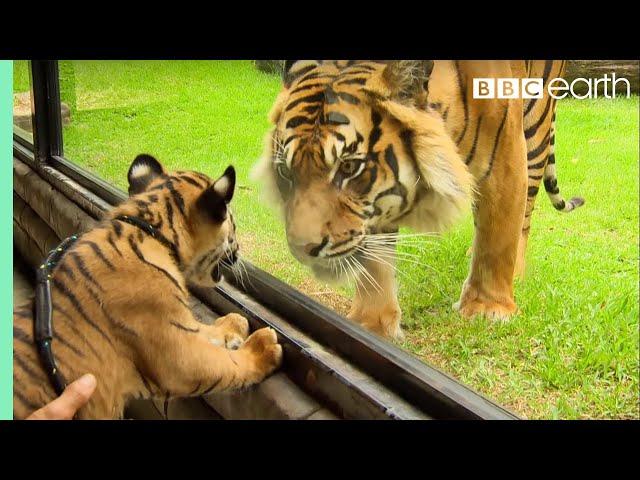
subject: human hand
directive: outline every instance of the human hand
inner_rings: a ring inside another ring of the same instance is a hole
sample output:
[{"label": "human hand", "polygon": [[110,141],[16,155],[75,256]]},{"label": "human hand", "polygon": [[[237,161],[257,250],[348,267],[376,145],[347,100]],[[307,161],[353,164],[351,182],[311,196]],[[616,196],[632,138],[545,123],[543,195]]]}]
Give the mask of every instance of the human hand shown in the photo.
[{"label": "human hand", "polygon": [[94,392],[96,388],[97,384],[96,378],[91,374],[86,374],[68,385],[61,395],[56,399],[30,415],[26,420],[68,420],[72,419],[78,410],[87,403]]}]

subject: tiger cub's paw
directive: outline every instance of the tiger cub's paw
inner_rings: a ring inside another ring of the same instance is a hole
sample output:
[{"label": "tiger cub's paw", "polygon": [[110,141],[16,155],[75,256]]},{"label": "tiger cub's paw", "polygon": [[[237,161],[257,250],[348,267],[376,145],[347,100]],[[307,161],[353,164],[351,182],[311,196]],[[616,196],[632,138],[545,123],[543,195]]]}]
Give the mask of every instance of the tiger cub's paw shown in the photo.
[{"label": "tiger cub's paw", "polygon": [[248,336],[249,332],[249,324],[246,318],[241,315],[235,313],[231,313],[217,319],[213,324],[216,334],[216,339],[218,344],[223,345],[228,349],[238,349],[243,343]]},{"label": "tiger cub's paw", "polygon": [[282,359],[282,347],[277,342],[277,337],[276,332],[271,328],[267,327],[258,330],[249,336],[238,352],[244,353],[248,355],[248,359],[257,377],[255,381],[260,381],[281,365]]}]

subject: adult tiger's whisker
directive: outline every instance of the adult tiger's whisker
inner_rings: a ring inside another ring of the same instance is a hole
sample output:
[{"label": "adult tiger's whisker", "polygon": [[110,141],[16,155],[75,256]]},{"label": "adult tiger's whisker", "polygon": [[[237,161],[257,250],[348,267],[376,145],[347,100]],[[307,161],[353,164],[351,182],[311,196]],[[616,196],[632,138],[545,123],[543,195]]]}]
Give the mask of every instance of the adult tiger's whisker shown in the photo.
[{"label": "adult tiger's whisker", "polygon": [[341,273],[342,271],[347,278],[347,280],[349,276],[345,266],[344,263],[345,262],[339,261],[339,265],[341,269]]},{"label": "adult tiger's whisker", "polygon": [[385,265],[391,268],[394,272],[399,274],[405,279],[409,280],[414,284],[414,280],[401,270],[397,268],[397,266],[392,264],[388,261],[383,258],[365,250],[359,249],[363,257],[372,261],[380,263]]},{"label": "adult tiger's whisker", "polygon": [[427,268],[434,272],[439,274],[440,272],[432,266],[426,263],[421,262],[417,260],[420,256],[406,252],[398,251],[394,251],[391,249],[385,249],[371,248],[365,245],[364,248],[369,252],[376,255],[380,256],[381,258],[400,261],[415,264],[415,265]]},{"label": "adult tiger's whisker", "polygon": [[408,245],[406,246],[415,245],[425,245],[433,242],[430,242],[431,238],[428,241],[423,238],[396,239],[390,238],[383,239],[377,238],[366,238],[362,243],[385,245],[393,246],[394,245]]},{"label": "adult tiger's whisker", "polygon": [[394,251],[390,249],[382,249],[375,247],[366,246],[365,248],[374,253],[377,253],[383,256],[394,257],[394,256],[398,257],[413,258],[420,258],[420,256],[416,254],[408,252],[400,251]]},{"label": "adult tiger's whisker", "polygon": [[440,237],[441,234],[434,232],[428,232],[406,233],[395,233],[384,233],[366,234],[366,238],[415,238],[436,237]]},{"label": "adult tiger's whisker", "polygon": [[369,282],[376,290],[378,293],[382,293],[382,288],[372,275],[367,271],[365,267],[361,264],[357,258],[351,257],[356,267],[359,271]]},{"label": "adult tiger's whisker", "polygon": [[356,289],[358,292],[362,289],[364,289],[364,285],[360,277],[356,272],[354,267],[351,263],[348,258],[344,260],[346,268],[348,268],[355,283]]},{"label": "adult tiger's whisker", "polygon": [[390,243],[362,242],[367,246],[394,251],[398,247],[406,247],[415,250],[421,250],[426,246],[422,244],[399,244],[401,245]]},{"label": "adult tiger's whisker", "polygon": [[347,266],[350,270],[356,283],[356,287],[359,292],[360,290],[361,289],[365,289],[365,286],[361,276],[360,276],[358,271],[355,265],[351,262],[352,258],[351,256],[350,258],[346,258],[345,261]]}]

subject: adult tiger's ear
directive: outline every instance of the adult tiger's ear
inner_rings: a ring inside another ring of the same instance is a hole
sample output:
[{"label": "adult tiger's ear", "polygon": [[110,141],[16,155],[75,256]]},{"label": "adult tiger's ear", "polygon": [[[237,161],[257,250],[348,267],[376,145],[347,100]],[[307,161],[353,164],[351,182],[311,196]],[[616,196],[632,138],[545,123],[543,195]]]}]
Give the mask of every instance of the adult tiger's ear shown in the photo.
[{"label": "adult tiger's ear", "polygon": [[135,158],[130,167],[127,176],[129,187],[128,192],[130,196],[143,192],[154,179],[165,174],[164,168],[162,166],[153,156],[146,154],[140,154]]},{"label": "adult tiger's ear", "polygon": [[378,96],[399,101],[403,103],[413,100],[419,100],[427,94],[429,81],[434,65],[433,60],[396,60],[388,62],[378,78],[375,78],[366,84],[365,89]]},{"label": "adult tiger's ear", "polygon": [[319,66],[321,62],[317,60],[284,60],[283,75],[282,77],[285,88],[289,88],[293,81],[302,75],[307,73]]},{"label": "adult tiger's ear", "polygon": [[233,166],[229,166],[225,171],[221,177],[217,179],[214,183],[205,190],[196,201],[196,207],[200,213],[217,223],[221,223],[226,219],[227,213],[227,206],[232,200],[235,188],[236,178],[235,170]]},{"label": "adult tiger's ear", "polygon": [[321,61],[315,60],[284,60],[282,63],[282,73],[283,87],[273,104],[268,116],[270,123],[274,125],[277,124],[289,97],[289,89],[294,81],[301,76],[309,72],[320,65]]}]

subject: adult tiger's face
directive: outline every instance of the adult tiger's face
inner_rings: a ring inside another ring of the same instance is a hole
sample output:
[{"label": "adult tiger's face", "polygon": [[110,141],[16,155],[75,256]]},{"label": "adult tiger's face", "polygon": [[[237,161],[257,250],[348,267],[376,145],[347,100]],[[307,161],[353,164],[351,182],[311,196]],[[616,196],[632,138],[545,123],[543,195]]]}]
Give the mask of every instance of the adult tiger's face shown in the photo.
[{"label": "adult tiger's face", "polygon": [[414,204],[420,174],[414,158],[414,131],[379,104],[380,96],[385,94],[376,85],[383,86],[387,64],[372,62],[301,62],[294,63],[286,74],[285,85],[270,115],[275,126],[269,137],[267,159],[269,171],[261,174],[272,177],[284,209],[288,244],[293,255],[300,261],[309,265],[320,278],[337,278],[343,271],[334,260],[353,255],[363,255],[368,234],[395,229],[398,221]]}]

